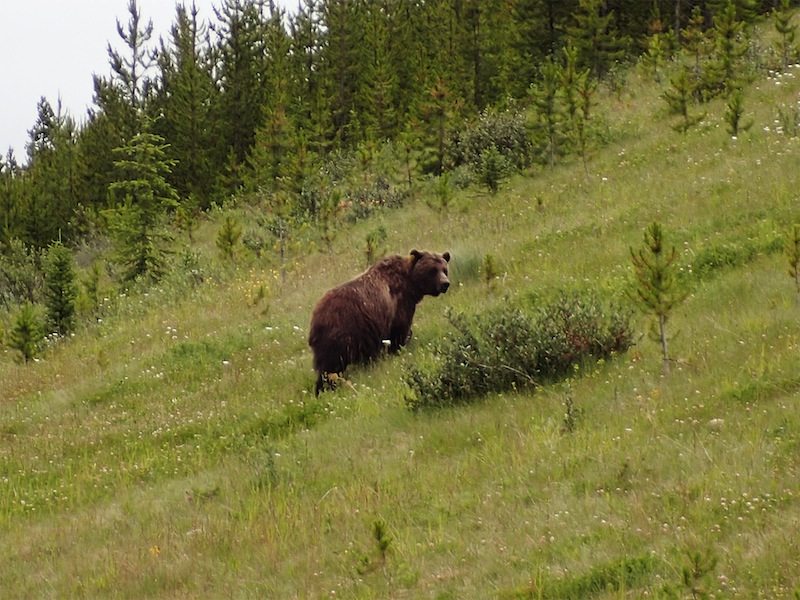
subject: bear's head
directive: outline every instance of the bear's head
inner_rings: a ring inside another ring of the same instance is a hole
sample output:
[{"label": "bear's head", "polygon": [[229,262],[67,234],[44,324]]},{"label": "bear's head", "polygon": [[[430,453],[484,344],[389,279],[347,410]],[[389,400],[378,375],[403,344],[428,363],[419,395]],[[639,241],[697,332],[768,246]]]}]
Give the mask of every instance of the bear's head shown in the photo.
[{"label": "bear's head", "polygon": [[415,285],[422,295],[436,296],[447,291],[450,285],[448,277],[448,263],[450,259],[450,252],[441,254],[413,249],[410,253],[412,260],[411,276]]}]

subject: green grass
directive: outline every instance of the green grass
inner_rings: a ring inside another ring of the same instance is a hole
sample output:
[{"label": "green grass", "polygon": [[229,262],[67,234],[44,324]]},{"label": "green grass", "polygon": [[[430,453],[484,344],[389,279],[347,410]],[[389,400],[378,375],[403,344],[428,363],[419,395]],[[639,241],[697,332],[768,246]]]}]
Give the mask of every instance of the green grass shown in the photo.
[{"label": "green grass", "polygon": [[[7,351],[0,358],[0,582],[7,597],[237,598],[557,598],[688,597],[681,578],[691,552],[711,553],[718,561],[703,582],[716,597],[791,598],[800,587],[800,317],[786,261],[775,242],[800,218],[800,140],[774,133],[777,106],[797,101],[800,83],[796,76],[760,80],[746,90],[746,109],[757,124],[735,141],[725,134],[722,103],[711,104],[706,123],[682,136],[669,128],[657,90],[633,74],[622,98],[604,97],[595,112],[607,114],[613,141],[590,156],[588,177],[579,159],[514,177],[494,197],[475,189],[457,192],[447,211],[433,211],[423,199],[339,233],[330,253],[293,250],[285,283],[273,259],[232,267],[195,288],[169,281],[160,290],[119,298],[102,322],[49,349],[39,362],[19,366]],[[474,314],[509,297],[544,296],[560,289],[589,288],[617,294],[630,280],[629,246],[639,246],[644,226],[658,219],[676,247],[690,295],[672,317],[674,369],[662,376],[658,346],[647,337],[648,321],[637,321],[642,337],[630,352],[534,392],[495,394],[468,406],[414,414],[405,407],[402,375],[448,327],[446,308]],[[387,228],[387,247],[399,253],[415,248],[452,251],[454,284],[447,295],[420,304],[411,345],[399,356],[350,372],[351,385],[315,400],[306,331],[312,306],[324,290],[362,270],[364,238],[379,222]],[[199,252],[211,255],[221,215],[213,215],[197,234]],[[489,287],[478,272],[487,253],[495,257],[498,279]],[[563,428],[567,396],[580,412],[570,433]],[[388,543],[383,558],[374,538],[375,523],[381,523]]]}]

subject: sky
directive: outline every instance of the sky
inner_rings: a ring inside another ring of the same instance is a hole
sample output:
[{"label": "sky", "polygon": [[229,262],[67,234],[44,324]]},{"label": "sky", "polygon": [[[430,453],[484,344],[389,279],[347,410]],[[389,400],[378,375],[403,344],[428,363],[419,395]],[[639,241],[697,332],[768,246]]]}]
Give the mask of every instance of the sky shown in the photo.
[{"label": "sky", "polygon": [[[107,50],[108,43],[121,50],[125,47],[115,28],[118,19],[125,29],[129,20],[128,0],[0,0],[0,155],[5,156],[9,147],[13,148],[18,162],[25,163],[28,132],[36,121],[38,100],[44,95],[55,110],[60,97],[63,109],[79,123],[85,122],[87,108],[92,105],[93,74],[108,76],[110,72]],[[143,21],[152,20],[154,28],[151,42],[157,42],[159,36],[167,37],[175,15],[175,2],[171,0],[138,0],[137,5]],[[219,5],[218,0],[194,0],[201,20],[213,19],[212,5]],[[287,0],[276,4],[295,6],[297,1]]]}]

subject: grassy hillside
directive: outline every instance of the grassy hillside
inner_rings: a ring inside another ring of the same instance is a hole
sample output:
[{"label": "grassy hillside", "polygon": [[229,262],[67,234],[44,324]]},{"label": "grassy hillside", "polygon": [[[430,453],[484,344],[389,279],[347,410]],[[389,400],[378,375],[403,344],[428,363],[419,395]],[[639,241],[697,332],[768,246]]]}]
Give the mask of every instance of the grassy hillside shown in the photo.
[{"label": "grassy hillside", "polygon": [[[722,103],[710,105],[705,123],[683,135],[672,130],[656,88],[632,73],[621,95],[603,95],[595,112],[607,115],[611,143],[591,155],[586,174],[580,160],[515,176],[493,197],[475,189],[460,191],[447,211],[434,211],[423,198],[338,234],[331,251],[295,256],[284,282],[271,262],[243,263],[236,271],[191,288],[172,286],[124,297],[103,322],[50,349],[39,362],[19,366],[8,353],[0,357],[0,583],[5,597],[240,598],[556,598],[695,597],[791,598],[800,592],[800,311],[780,243],[790,225],[800,220],[800,141],[777,130],[778,106],[798,107],[800,68],[789,73],[757,81],[746,90],[746,109],[755,126],[734,140],[725,131]],[[586,287],[617,296],[631,278],[629,247],[640,245],[643,229],[657,219],[675,244],[691,294],[672,317],[674,369],[662,375],[658,345],[649,339],[647,319],[636,321],[642,339],[627,354],[580,371],[570,381],[529,392],[493,395],[468,406],[414,414],[404,404],[403,366],[424,359],[430,343],[447,330],[446,309],[473,314],[511,298]],[[350,373],[353,385],[315,399],[306,332],[312,306],[325,289],[358,273],[364,262],[363,238],[380,223],[386,227],[390,252],[422,248],[453,253],[453,286],[447,295],[421,303],[411,345],[400,356]],[[476,272],[486,253],[495,256],[500,278],[489,288]],[[198,235],[198,250],[211,252],[218,221],[210,220]],[[578,410],[571,433],[563,428],[568,397]]]}]

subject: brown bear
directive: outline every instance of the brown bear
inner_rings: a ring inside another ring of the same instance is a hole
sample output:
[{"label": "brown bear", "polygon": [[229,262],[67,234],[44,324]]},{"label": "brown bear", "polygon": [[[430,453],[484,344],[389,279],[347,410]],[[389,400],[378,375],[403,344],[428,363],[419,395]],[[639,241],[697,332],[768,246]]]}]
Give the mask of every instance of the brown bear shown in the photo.
[{"label": "brown bear", "polygon": [[313,353],[313,366],[318,375],[315,392],[317,396],[329,381],[328,374],[342,374],[349,364],[369,362],[379,356],[386,344],[390,352],[396,352],[410,340],[412,322],[417,304],[427,295],[436,296],[447,291],[450,284],[448,277],[449,251],[441,254],[424,251],[412,250],[408,256],[397,255],[384,258],[357,277],[328,291],[319,301],[313,310],[308,341]]}]

